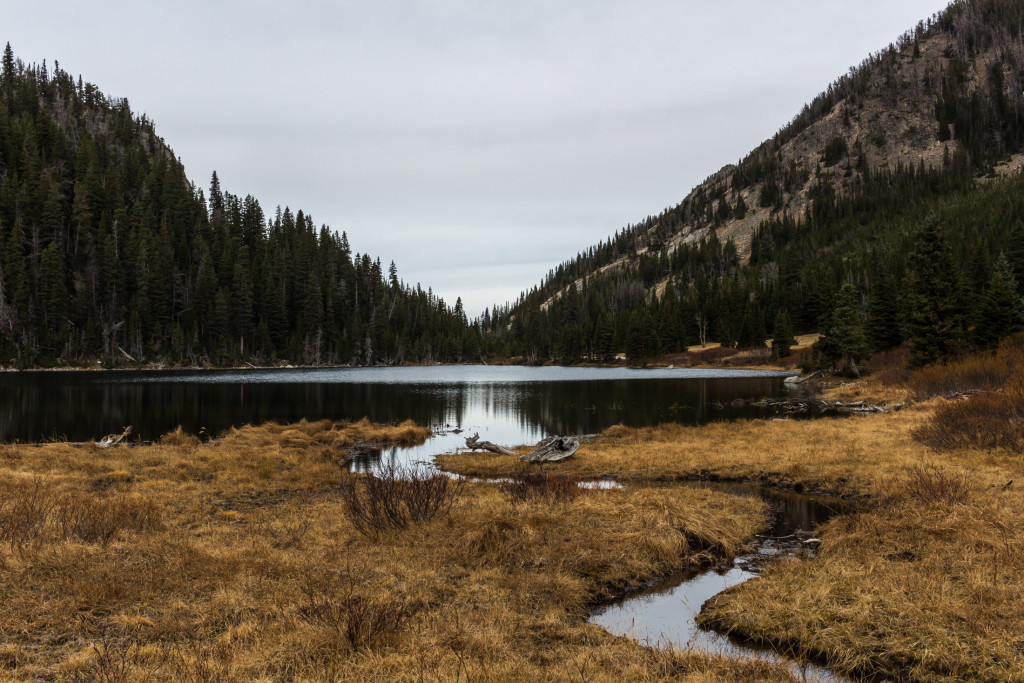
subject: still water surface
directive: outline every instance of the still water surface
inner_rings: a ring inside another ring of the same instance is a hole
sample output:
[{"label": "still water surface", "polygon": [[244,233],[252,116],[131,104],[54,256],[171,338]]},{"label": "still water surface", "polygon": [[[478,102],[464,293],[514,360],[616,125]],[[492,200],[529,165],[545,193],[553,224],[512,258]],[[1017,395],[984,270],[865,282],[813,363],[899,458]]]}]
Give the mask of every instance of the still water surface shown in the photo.
[{"label": "still water surface", "polygon": [[[129,425],[140,439],[151,440],[181,425],[187,433],[198,433],[201,427],[214,436],[234,426],[271,420],[284,423],[300,420],[369,418],[380,423],[410,419],[443,432],[462,428],[495,442],[511,444],[534,443],[546,435],[593,433],[619,423],[637,427],[671,421],[697,425],[715,419],[767,416],[764,409],[731,406],[734,400],[783,396],[785,373],[707,370],[635,370],[620,368],[505,367],[476,365],[423,367],[137,372],[104,371],[0,373],[0,442],[63,439],[78,441],[96,439]],[[434,439],[433,453],[446,449]]]}]

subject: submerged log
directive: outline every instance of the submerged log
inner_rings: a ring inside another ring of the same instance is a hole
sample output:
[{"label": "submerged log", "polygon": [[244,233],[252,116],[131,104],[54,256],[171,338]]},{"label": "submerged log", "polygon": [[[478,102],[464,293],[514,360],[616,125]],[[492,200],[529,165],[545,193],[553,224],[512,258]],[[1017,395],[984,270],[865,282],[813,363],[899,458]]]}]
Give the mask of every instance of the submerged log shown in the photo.
[{"label": "submerged log", "polygon": [[514,455],[516,452],[488,441],[480,441],[479,437],[479,433],[474,433],[473,437],[466,437],[465,442],[467,447],[474,451],[479,450],[483,450],[502,455]]},{"label": "submerged log", "polygon": [[869,404],[863,401],[848,403],[840,401],[829,401],[817,398],[808,397],[789,399],[766,399],[750,404],[756,407],[773,409],[784,415],[818,415],[822,416],[852,414],[858,414],[862,415],[876,413],[884,414],[901,410],[907,404],[881,405]]},{"label": "submerged log", "polygon": [[580,446],[579,441],[573,437],[564,437],[554,436],[540,442],[532,453],[520,456],[520,461],[532,463],[543,463],[560,462],[573,456]]}]

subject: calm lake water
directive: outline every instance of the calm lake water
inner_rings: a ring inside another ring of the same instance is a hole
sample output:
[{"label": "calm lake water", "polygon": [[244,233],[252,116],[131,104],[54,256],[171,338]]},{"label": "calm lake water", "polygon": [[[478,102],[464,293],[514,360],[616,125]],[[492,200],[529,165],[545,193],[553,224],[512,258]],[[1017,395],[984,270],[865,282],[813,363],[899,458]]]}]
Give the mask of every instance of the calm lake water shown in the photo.
[{"label": "calm lake water", "polygon": [[[231,427],[268,421],[290,422],[302,419],[358,419],[364,416],[378,422],[416,421],[448,435],[431,440],[428,448],[436,454],[463,440],[453,430],[479,431],[483,439],[509,444],[533,443],[550,434],[596,433],[614,424],[644,426],[667,422],[698,424],[712,420],[767,416],[766,410],[732,402],[785,395],[784,373],[756,371],[689,370],[636,370],[621,368],[502,367],[473,365],[424,367],[141,372],[101,371],[0,373],[0,442],[63,439],[78,441],[96,439],[129,425],[140,439],[152,440],[180,425],[186,432],[219,434]],[[416,449],[405,457],[428,457]]]}]

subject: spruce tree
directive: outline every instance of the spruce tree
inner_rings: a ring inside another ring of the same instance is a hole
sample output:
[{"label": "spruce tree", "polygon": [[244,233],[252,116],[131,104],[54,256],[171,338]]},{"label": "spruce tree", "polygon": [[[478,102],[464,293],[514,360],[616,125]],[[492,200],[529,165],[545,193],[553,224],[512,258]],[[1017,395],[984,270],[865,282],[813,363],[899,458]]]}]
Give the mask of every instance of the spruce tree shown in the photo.
[{"label": "spruce tree", "polygon": [[981,301],[981,305],[975,334],[978,342],[983,345],[995,345],[1002,338],[1024,329],[1024,301],[1018,291],[1016,282],[1008,262],[1005,258],[1001,258],[996,262],[992,277]]},{"label": "spruce tree", "polygon": [[960,277],[952,249],[934,217],[927,220],[918,234],[909,261],[910,272],[905,284],[904,317],[910,349],[909,363],[910,367],[919,367],[952,356],[964,348],[965,335],[960,297]]},{"label": "spruce tree", "polygon": [[815,348],[820,351],[826,360],[834,364],[839,361],[845,361],[848,369],[858,378],[860,373],[857,363],[871,353],[864,330],[864,319],[860,308],[859,295],[854,285],[848,281],[841,288],[837,296],[830,318],[830,323],[823,338],[816,342]]},{"label": "spruce tree", "polygon": [[776,315],[774,323],[772,343],[772,355],[776,358],[783,358],[789,356],[792,348],[797,343],[794,337],[788,314],[786,311],[780,309]]},{"label": "spruce tree", "polygon": [[900,323],[899,301],[894,282],[890,274],[878,272],[873,279],[873,284],[868,303],[866,327],[869,342],[873,351],[883,351],[897,346],[903,341]]}]

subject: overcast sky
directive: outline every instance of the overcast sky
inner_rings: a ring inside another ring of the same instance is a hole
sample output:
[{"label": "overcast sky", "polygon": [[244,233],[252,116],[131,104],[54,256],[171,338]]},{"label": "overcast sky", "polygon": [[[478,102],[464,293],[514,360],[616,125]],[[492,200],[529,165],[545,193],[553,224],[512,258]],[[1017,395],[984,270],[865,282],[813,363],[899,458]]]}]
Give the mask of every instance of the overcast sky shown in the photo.
[{"label": "overcast sky", "polygon": [[471,316],[538,283],[548,270],[624,226],[678,203],[700,181],[772,135],[836,77],[947,4],[942,0],[479,0],[309,1],[101,2],[55,0],[7,3],[0,25],[17,56],[26,62],[54,61],[150,116],[198,186],[206,188],[215,168],[225,191],[256,197],[270,216],[277,205],[305,210],[317,223],[348,232],[353,249],[396,262],[403,280],[431,287],[451,304],[460,295]]}]

